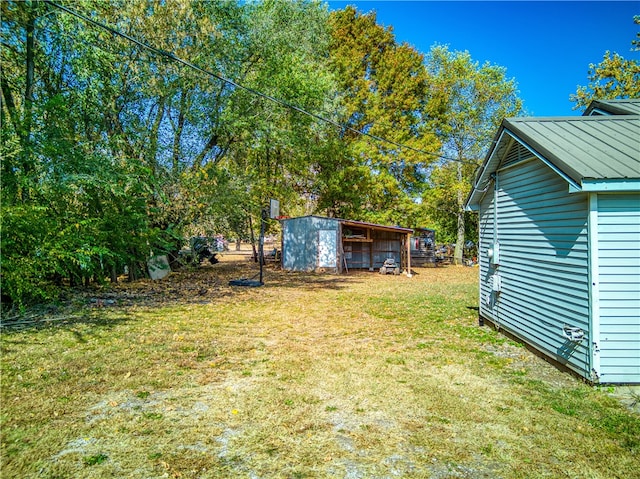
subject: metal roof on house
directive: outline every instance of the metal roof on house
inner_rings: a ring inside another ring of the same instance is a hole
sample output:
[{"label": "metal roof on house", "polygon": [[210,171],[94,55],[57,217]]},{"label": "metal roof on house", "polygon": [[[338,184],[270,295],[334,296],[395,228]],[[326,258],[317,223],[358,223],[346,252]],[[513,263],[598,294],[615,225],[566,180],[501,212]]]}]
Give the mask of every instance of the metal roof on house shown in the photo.
[{"label": "metal roof on house", "polygon": [[507,119],[502,123],[506,129],[512,132],[525,143],[580,185],[584,179],[615,179],[640,178],[640,116],[616,116],[575,117],[530,119],[522,118]]},{"label": "metal roof on house", "polygon": [[512,155],[514,140],[522,146],[518,150],[526,150],[528,157],[535,156],[567,180],[570,186],[570,191],[595,191],[599,188],[613,191],[625,189],[640,190],[640,115],[597,115],[593,116],[534,118],[511,118],[503,120],[492,147],[478,173],[472,190],[467,201],[467,206],[472,208],[479,203],[493,173]]},{"label": "metal roof on house", "polygon": [[617,99],[613,100],[596,100],[591,103],[584,114],[585,116],[600,115],[640,115],[640,99]]}]

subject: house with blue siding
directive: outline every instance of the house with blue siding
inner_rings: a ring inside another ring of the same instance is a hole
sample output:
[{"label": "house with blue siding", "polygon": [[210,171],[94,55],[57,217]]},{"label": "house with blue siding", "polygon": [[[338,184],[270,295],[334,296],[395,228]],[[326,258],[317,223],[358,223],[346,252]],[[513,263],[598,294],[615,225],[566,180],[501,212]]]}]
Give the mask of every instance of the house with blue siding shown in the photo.
[{"label": "house with blue siding", "polygon": [[582,117],[510,118],[503,120],[491,148],[477,174],[467,202],[467,209],[479,211],[479,313],[481,322],[487,321],[591,382],[605,384],[640,384],[640,100],[593,101]]}]

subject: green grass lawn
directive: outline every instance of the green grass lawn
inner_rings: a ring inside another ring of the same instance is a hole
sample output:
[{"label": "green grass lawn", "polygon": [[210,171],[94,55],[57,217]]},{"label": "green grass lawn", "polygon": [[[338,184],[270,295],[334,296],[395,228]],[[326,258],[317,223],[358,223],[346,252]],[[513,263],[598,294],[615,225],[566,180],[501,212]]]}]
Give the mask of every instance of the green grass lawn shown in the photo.
[{"label": "green grass lawn", "polygon": [[608,394],[612,391],[591,387],[559,371],[495,331],[477,325],[477,269],[471,268],[417,269],[414,277],[359,273],[341,276],[289,273],[268,269],[265,287],[243,289],[226,286],[229,279],[249,276],[256,267],[234,256],[225,256],[219,264],[177,274],[157,283],[120,284],[110,289],[96,289],[76,296],[70,304],[19,328],[2,329],[1,477],[6,478],[363,478],[640,478],[640,417]]}]

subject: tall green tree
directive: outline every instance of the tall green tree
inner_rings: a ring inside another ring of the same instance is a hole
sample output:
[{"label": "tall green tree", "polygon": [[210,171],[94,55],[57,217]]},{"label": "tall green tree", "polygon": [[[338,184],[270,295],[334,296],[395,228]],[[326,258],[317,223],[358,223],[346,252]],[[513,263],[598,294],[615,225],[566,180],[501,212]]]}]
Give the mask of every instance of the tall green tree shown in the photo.
[{"label": "tall green tree", "polygon": [[[588,72],[588,86],[579,86],[575,94],[570,95],[570,100],[575,103],[574,109],[586,109],[593,100],[640,98],[640,63],[635,59],[627,59],[615,52],[606,51],[602,61],[598,64],[590,64]],[[632,51],[640,51],[640,31],[632,42]],[[634,23],[640,26],[640,16],[634,16]]]},{"label": "tall green tree", "polygon": [[[469,52],[450,51],[447,46],[435,45],[426,57],[426,65],[429,77],[429,106],[433,125],[442,143],[443,158],[431,173],[430,190],[425,194],[424,203],[433,213],[434,218],[445,230],[443,237],[455,237],[454,262],[461,265],[466,231],[468,226],[464,203],[471,187],[472,175],[481,162],[489,147],[491,139],[503,118],[520,114],[522,110],[522,102],[518,95],[517,85],[514,79],[507,78],[505,68],[487,63],[481,65],[472,59]],[[455,230],[450,230],[455,224]]]},{"label": "tall green tree", "polygon": [[[313,194],[313,179],[328,127],[323,123],[224,81],[223,77],[311,111],[324,112],[336,88],[327,67],[327,8],[313,1],[244,3],[235,0],[217,1],[77,0],[63,5],[155,48],[151,50],[43,2],[2,2],[2,105],[2,290],[17,300],[50,297],[57,281],[79,282],[113,276],[127,263],[134,272],[150,255],[176,247],[178,237],[204,223],[211,232],[234,232],[242,237],[243,215],[256,214],[268,196],[287,200],[282,203],[293,208],[303,203],[299,198]],[[214,75],[194,70],[172,60],[175,55]]]},{"label": "tall green tree", "polygon": [[[375,12],[362,14],[352,7],[348,7],[331,13],[331,22],[330,62],[336,77],[340,94],[337,120],[347,128],[341,138],[345,149],[336,159],[344,172],[340,185],[333,185],[331,178],[321,177],[326,189],[320,203],[333,214],[340,215],[348,214],[372,220],[405,223],[406,219],[398,213],[399,205],[410,203],[420,195],[427,167],[434,158],[418,151],[438,151],[439,141],[427,127],[427,101],[428,83],[422,55],[407,43],[397,43],[392,30],[377,24]],[[349,210],[348,204],[358,205],[359,211]],[[371,137],[385,138],[392,142],[378,141]],[[360,131],[372,136],[357,135],[353,130]],[[322,172],[330,173],[331,168],[323,166]],[[398,144],[406,145],[412,148],[400,148]]]},{"label": "tall green tree", "polygon": [[[251,55],[246,67],[243,84],[255,91],[238,91],[233,100],[242,113],[239,131],[242,141],[232,150],[230,169],[251,183],[250,193],[256,203],[264,203],[270,196],[280,199],[282,206],[289,211],[301,206],[302,199],[310,191],[311,165],[319,151],[317,135],[327,130],[327,125],[315,118],[287,106],[291,105],[317,115],[325,111],[327,100],[336,88],[326,64],[326,50],[328,41],[326,8],[315,2],[292,2],[266,1],[250,6],[248,44]],[[277,103],[264,96],[256,95],[255,90],[282,102]]]},{"label": "tall green tree", "polygon": [[[2,2],[2,158],[2,292],[19,302],[29,299],[47,299],[52,293],[56,282],[66,279],[71,285],[112,274],[114,269],[139,258],[139,251],[148,250],[147,243],[156,244],[157,233],[148,228],[146,199],[153,189],[153,179],[142,165],[127,162],[122,155],[115,153],[103,122],[105,107],[99,100],[103,82],[90,71],[102,58],[91,47],[89,38],[68,17],[57,19],[49,6],[40,2]],[[68,41],[75,36],[81,47],[70,47]],[[84,1],[80,6],[91,5]]]},{"label": "tall green tree", "polygon": [[4,146],[13,139],[15,143],[5,152],[5,160],[2,165],[3,175],[8,175],[3,189],[6,197],[27,200],[30,194],[29,182],[32,178],[35,166],[32,157],[32,150],[34,131],[37,127],[34,123],[34,106],[37,90],[35,74],[37,62],[41,57],[36,40],[36,21],[42,10],[37,2],[27,1],[19,4],[1,3],[2,27],[2,48],[0,52],[2,63],[0,74],[2,117],[2,138]]}]

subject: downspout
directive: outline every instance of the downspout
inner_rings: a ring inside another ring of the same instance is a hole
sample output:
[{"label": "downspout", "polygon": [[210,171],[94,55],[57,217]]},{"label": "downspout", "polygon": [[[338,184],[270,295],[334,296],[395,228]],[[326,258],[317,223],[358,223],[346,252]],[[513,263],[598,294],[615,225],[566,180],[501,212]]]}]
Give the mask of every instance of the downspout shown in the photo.
[{"label": "downspout", "polygon": [[[478,258],[478,300],[478,326],[484,326],[484,318],[482,315],[482,281],[481,283],[482,275],[482,256],[480,247],[481,245],[482,226],[482,222],[481,205],[478,209],[477,221],[478,241],[478,248],[477,252]],[[435,256],[434,259],[435,262]]]},{"label": "downspout", "polygon": [[494,209],[493,228],[493,259],[490,259],[490,263],[493,262],[492,288],[494,315],[493,313],[494,320],[494,324],[498,330],[500,329],[499,310],[499,292],[496,291],[496,287],[493,284],[497,275],[499,275],[498,269],[500,260],[499,255],[498,213],[498,196],[499,182],[498,173],[497,171],[493,173],[494,181],[494,194],[493,205]]},{"label": "downspout", "polygon": [[598,197],[597,193],[590,193],[588,197],[589,212],[588,219],[588,264],[589,272],[588,276],[589,282],[589,357],[591,377],[592,381],[597,383],[601,375],[600,352],[599,345],[600,337],[599,270],[598,220]]}]

